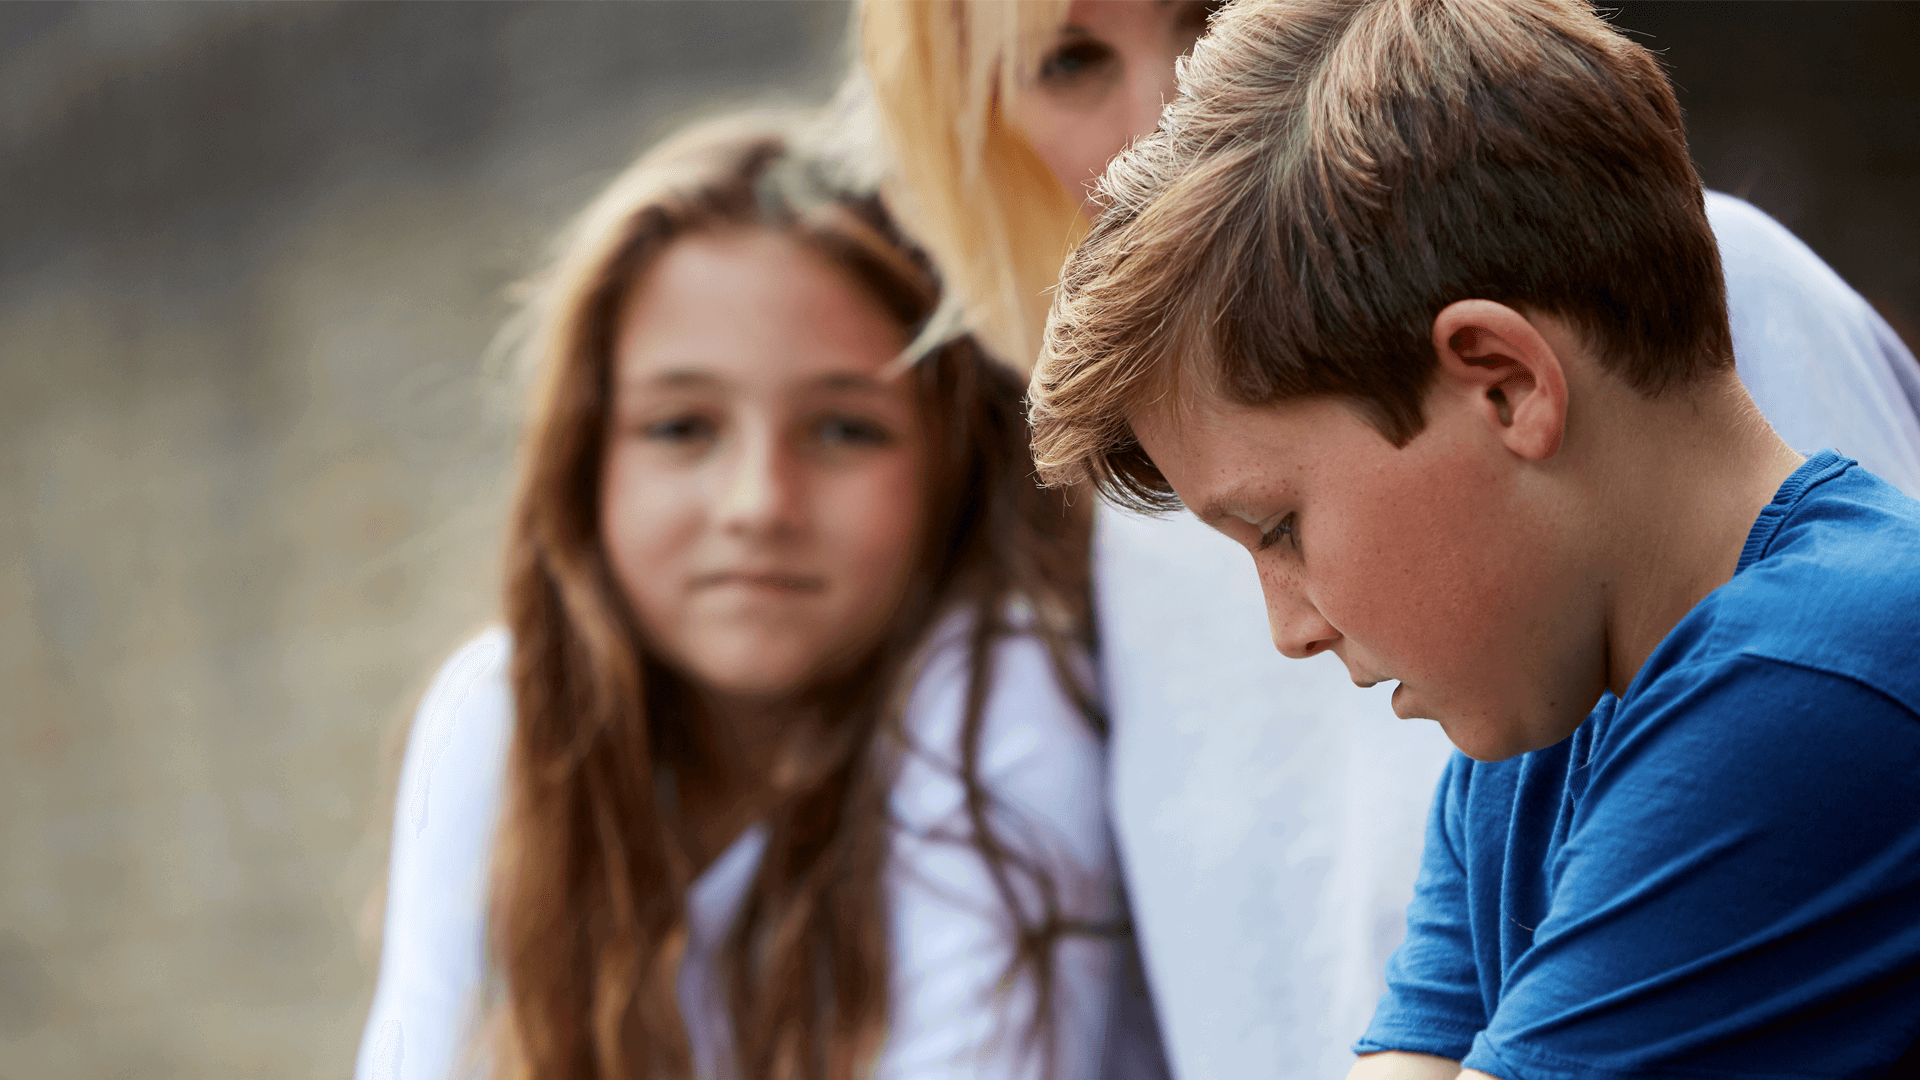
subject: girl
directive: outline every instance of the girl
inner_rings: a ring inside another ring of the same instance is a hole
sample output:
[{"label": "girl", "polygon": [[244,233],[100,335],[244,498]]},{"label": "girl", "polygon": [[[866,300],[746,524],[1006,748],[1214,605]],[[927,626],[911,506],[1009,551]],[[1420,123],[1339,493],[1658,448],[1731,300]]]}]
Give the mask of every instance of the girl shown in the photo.
[{"label": "girl", "polygon": [[[1384,694],[1360,695],[1337,662],[1285,662],[1269,647],[1265,617],[1239,549],[1189,518],[1155,521],[1102,512],[1092,545],[1110,738],[1114,822],[1142,948],[1177,1076],[1342,1075],[1382,989],[1385,959],[1400,939],[1434,780],[1450,749],[1436,730],[1397,722]],[[931,0],[925,3],[866,2],[860,24],[862,57],[892,152],[894,193],[908,223],[946,274],[949,294],[925,341],[950,326],[970,329],[1021,368],[1036,354],[1048,296],[1063,257],[1086,228],[1089,194],[1110,157],[1157,125],[1162,102],[1176,94],[1174,62],[1203,30],[1210,5],[1176,0]],[[1882,320],[1804,245],[1748,204],[1710,192],[1708,209],[1722,247],[1739,371],[1774,427],[1795,447],[1837,446],[1910,493],[1920,495],[1920,368]]]},{"label": "girl", "polygon": [[869,196],[850,194],[826,165],[790,148],[792,120],[761,116],[699,126],[644,156],[579,217],[527,311],[529,356],[539,370],[508,550],[504,629],[484,634],[450,659],[423,703],[409,742],[395,831],[381,974],[358,1063],[362,1080],[442,1077],[450,1067],[504,1077],[888,1078],[1086,1076],[1094,1066],[1105,1006],[1116,875],[1104,828],[1100,749],[1077,678],[1088,617],[1079,557],[1064,540],[1062,499],[1033,485],[1017,379],[959,338],[904,368],[894,361],[937,300],[934,279]]}]

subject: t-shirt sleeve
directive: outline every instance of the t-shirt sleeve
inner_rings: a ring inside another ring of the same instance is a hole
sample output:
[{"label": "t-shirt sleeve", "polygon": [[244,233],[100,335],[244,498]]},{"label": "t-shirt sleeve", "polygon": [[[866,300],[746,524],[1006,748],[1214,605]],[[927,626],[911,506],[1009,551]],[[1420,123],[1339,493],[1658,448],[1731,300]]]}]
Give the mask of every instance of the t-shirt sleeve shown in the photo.
[{"label": "t-shirt sleeve", "polygon": [[1462,816],[1474,766],[1471,760],[1456,752],[1437,785],[1429,815],[1421,865],[1407,914],[1408,936],[1388,961],[1386,991],[1364,1037],[1353,1047],[1357,1054],[1401,1050],[1460,1060],[1466,1054],[1476,1033],[1486,1026],[1487,1017],[1480,988],[1471,933],[1467,875],[1463,855]]},{"label": "t-shirt sleeve", "polygon": [[[950,641],[926,667],[907,710],[910,743],[895,782],[892,805],[896,825],[888,874],[893,973],[890,1030],[875,1074],[881,1080],[1041,1078],[1045,1055],[1024,1037],[1037,994],[1028,979],[1006,979],[1016,946],[1011,917],[971,836],[957,764],[966,689],[965,649]],[[1117,915],[1117,872],[1106,827],[1102,748],[1087,723],[1059,687],[1046,650],[1032,638],[1014,637],[999,644],[981,737],[980,775],[995,804],[995,836],[1047,872],[1063,917],[1092,924],[1110,923]],[[1090,1077],[1098,1065],[1105,1025],[1113,947],[1108,937],[1070,933],[1056,947],[1052,988],[1054,1076],[1062,1080]]]},{"label": "t-shirt sleeve", "polygon": [[378,982],[356,1061],[355,1080],[442,1080],[449,1076],[481,1075],[471,1051],[484,970],[484,917],[487,875],[513,718],[506,678],[508,635],[495,629],[458,650],[440,670],[423,699],[409,734],[395,811]]},{"label": "t-shirt sleeve", "polygon": [[1463,1064],[1509,1080],[1673,1075],[1801,1076],[1879,1075],[1920,1032],[1915,976],[1920,965],[1920,717],[1893,699],[1850,679],[1772,660],[1743,655],[1731,663],[1664,673],[1639,700],[1624,700],[1584,768],[1591,774],[1570,811],[1565,844],[1548,870],[1553,898],[1528,947],[1513,961],[1497,1008]]}]

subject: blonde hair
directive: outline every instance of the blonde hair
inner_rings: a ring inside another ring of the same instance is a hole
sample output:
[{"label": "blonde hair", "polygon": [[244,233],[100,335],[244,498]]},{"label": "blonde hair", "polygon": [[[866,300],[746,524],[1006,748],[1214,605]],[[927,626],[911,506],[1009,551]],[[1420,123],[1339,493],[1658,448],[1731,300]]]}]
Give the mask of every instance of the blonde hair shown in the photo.
[{"label": "blonde hair", "polygon": [[1077,195],[1065,190],[1026,139],[1008,121],[1004,108],[1054,29],[1064,21],[1069,0],[862,0],[858,28],[860,51],[891,160],[887,194],[895,213],[940,266],[946,288],[940,306],[912,348],[915,354],[961,332],[972,331],[1002,360],[1024,373],[1036,359],[1050,292],[1066,258],[1087,229]]}]

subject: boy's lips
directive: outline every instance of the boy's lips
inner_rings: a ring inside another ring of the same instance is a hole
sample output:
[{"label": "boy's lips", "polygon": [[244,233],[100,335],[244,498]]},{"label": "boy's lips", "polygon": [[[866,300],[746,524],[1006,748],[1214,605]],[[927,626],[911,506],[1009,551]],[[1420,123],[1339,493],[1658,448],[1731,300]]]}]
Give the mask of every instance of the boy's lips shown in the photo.
[{"label": "boy's lips", "polygon": [[1356,673],[1349,669],[1349,676],[1354,685],[1361,688],[1371,688],[1385,682],[1395,681],[1393,676],[1370,672],[1363,674]]}]

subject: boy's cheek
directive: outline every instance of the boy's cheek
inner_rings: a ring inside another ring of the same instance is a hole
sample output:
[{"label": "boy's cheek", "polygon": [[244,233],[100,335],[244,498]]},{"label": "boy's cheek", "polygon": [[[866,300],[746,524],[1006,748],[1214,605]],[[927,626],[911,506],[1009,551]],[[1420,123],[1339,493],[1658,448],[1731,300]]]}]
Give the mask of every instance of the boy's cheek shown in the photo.
[{"label": "boy's cheek", "polygon": [[[1372,523],[1372,535],[1398,537],[1395,543],[1350,548],[1350,554],[1327,567],[1320,610],[1350,643],[1351,666],[1365,666],[1371,677],[1397,679],[1405,688],[1395,710],[1447,722],[1459,721],[1478,729],[1513,711],[1512,703],[1527,696],[1515,678],[1528,667],[1527,653],[1538,642],[1516,641],[1525,606],[1526,581],[1502,570],[1511,536],[1481,534],[1484,522],[1453,520],[1450,513],[1416,515]],[[1469,742],[1481,743],[1489,733],[1463,733]]]}]

